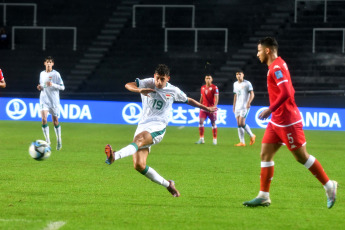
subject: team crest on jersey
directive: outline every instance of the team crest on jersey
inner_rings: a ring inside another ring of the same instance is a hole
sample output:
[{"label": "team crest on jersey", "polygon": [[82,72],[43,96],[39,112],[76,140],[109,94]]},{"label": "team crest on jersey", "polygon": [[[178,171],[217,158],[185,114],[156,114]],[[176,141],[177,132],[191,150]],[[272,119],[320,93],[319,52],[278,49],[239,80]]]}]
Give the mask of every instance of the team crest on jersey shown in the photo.
[{"label": "team crest on jersey", "polygon": [[210,92],[212,89],[212,87],[209,87]]},{"label": "team crest on jersey", "polygon": [[166,99],[170,99],[171,98],[171,94],[166,94],[165,97],[166,95]]}]

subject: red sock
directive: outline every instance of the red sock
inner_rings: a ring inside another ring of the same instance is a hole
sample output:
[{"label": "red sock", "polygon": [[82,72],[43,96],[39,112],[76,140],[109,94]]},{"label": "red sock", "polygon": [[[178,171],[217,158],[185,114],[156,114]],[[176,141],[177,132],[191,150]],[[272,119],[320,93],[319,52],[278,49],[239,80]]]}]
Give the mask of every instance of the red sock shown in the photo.
[{"label": "red sock", "polygon": [[[265,167],[261,167],[260,182],[260,191],[267,192],[269,192],[271,180],[273,179],[274,169],[274,164],[273,166]],[[266,162],[261,162],[264,163],[268,163]]]},{"label": "red sock", "polygon": [[203,138],[204,136],[204,126],[200,126],[202,127],[199,126],[199,131],[200,138]]},{"label": "red sock", "polygon": [[216,139],[217,139],[217,127],[212,127],[213,138]]},{"label": "red sock", "polygon": [[329,180],[329,179],[322,166],[318,160],[316,158],[314,162],[309,169],[309,170],[324,186]]}]

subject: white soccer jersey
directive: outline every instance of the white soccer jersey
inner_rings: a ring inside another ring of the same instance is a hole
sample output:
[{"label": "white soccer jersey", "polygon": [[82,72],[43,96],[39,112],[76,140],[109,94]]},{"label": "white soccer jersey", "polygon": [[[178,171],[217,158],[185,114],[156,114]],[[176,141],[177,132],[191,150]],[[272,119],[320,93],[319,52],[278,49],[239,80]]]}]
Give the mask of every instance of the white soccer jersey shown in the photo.
[{"label": "white soccer jersey", "polygon": [[149,93],[147,97],[141,94],[142,101],[143,113],[139,124],[144,124],[152,121],[156,121],[163,122],[166,126],[168,123],[170,114],[171,114],[173,102],[177,101],[182,102],[188,102],[188,99],[185,93],[178,88],[174,86],[169,83],[164,88],[160,89],[155,87],[154,78],[147,78],[141,80],[137,78],[136,83],[139,88],[150,88],[155,90],[155,92]]},{"label": "white soccer jersey", "polygon": [[237,80],[233,85],[233,93],[237,95],[235,110],[246,109],[246,105],[250,97],[250,91],[254,91],[253,90],[252,84],[249,81],[245,80],[244,81],[240,83]]},{"label": "white soccer jersey", "polygon": [[[40,74],[40,85],[44,88],[41,90],[40,97],[40,105],[44,104],[52,108],[57,108],[60,103],[59,91],[65,89],[64,84],[60,75],[58,71],[53,70],[50,72],[42,71]],[[47,86],[48,81],[52,82],[52,86]]]}]

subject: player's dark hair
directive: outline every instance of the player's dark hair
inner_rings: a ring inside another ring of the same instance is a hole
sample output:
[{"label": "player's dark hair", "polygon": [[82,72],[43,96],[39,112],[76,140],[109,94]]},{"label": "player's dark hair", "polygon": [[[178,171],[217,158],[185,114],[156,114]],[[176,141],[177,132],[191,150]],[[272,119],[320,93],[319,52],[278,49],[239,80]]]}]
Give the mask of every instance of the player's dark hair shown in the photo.
[{"label": "player's dark hair", "polygon": [[51,56],[47,56],[44,60],[44,61],[48,61],[49,60],[53,62],[54,62],[54,58]]},{"label": "player's dark hair", "polygon": [[241,69],[237,69],[235,73],[243,73],[244,75],[244,71]]},{"label": "player's dark hair", "polygon": [[258,41],[258,45],[259,44],[266,47],[273,49],[276,49],[274,50],[278,51],[278,43],[276,39],[272,37],[266,37]]},{"label": "player's dark hair", "polygon": [[167,65],[163,64],[160,64],[156,67],[155,72],[155,73],[161,76],[170,76],[170,71]]}]

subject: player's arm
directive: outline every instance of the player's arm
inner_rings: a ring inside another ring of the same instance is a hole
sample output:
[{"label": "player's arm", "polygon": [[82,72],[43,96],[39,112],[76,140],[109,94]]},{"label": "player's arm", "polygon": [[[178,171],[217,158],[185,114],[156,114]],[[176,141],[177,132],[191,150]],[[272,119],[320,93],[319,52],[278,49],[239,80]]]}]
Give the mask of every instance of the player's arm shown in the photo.
[{"label": "player's arm", "polygon": [[235,112],[235,110],[237,99],[237,95],[238,94],[234,93],[233,107],[233,112]]},{"label": "player's arm", "polygon": [[48,83],[47,81],[47,86],[50,87],[52,87],[56,89],[61,90],[63,91],[65,88],[64,84],[59,84],[53,83],[49,81]]},{"label": "player's arm", "polygon": [[252,90],[248,93],[250,93],[249,99],[247,103],[247,108],[249,109],[251,107],[251,103],[253,100],[255,96],[254,91]]},{"label": "player's arm", "polygon": [[217,110],[217,108],[213,107],[207,107],[193,99],[188,97],[188,99],[187,104],[191,105],[191,106],[200,108],[201,109],[205,110],[209,112],[213,112]]},{"label": "player's arm", "polygon": [[126,89],[132,92],[144,94],[142,95],[147,96],[149,93],[154,92],[154,89],[148,88],[140,88],[138,87],[136,82],[130,82],[125,85],[125,87]]},{"label": "player's arm", "polygon": [[6,86],[5,78],[4,80],[3,78],[0,82],[0,86],[1,88],[5,88]]},{"label": "player's arm", "polygon": [[280,93],[277,99],[270,105],[268,109],[264,110],[259,116],[259,119],[266,119],[270,116],[272,112],[276,111],[290,96],[291,98],[291,93],[289,90],[288,86],[288,82],[286,81],[287,82],[283,82],[280,84],[278,86],[280,90]]}]

